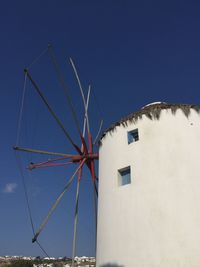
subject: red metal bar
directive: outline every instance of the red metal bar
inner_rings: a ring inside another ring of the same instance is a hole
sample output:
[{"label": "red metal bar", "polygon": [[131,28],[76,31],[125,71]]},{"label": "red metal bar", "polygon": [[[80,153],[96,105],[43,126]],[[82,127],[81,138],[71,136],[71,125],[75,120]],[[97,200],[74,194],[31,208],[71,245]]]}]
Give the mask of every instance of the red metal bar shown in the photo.
[{"label": "red metal bar", "polygon": [[[64,160],[69,158],[70,157],[59,157],[61,158],[50,159],[46,161],[38,163],[35,164],[40,165],[41,165],[53,162],[58,161]],[[70,158],[70,159],[73,157],[72,155]]]},{"label": "red metal bar", "polygon": [[71,162],[61,163],[57,163],[43,164],[30,164],[28,168],[30,170],[41,168],[50,167],[63,166],[68,165],[74,163],[73,161],[69,161]]},{"label": "red metal bar", "polygon": [[84,165],[81,165],[83,166],[79,169],[78,174],[78,182],[80,182],[82,176],[83,168]]},{"label": "red metal bar", "polygon": [[90,169],[92,177],[92,180],[95,181],[96,179],[95,169],[94,164],[94,160],[91,160],[90,165]]},{"label": "red metal bar", "polygon": [[83,154],[88,154],[88,151],[87,146],[85,140],[86,139],[82,136],[81,135],[82,146],[83,150],[82,151]]},{"label": "red metal bar", "polygon": [[[95,170],[94,161],[94,156],[89,162],[89,167],[93,182],[94,181],[96,180]],[[90,155],[94,155],[93,152],[93,147],[92,136],[90,132],[88,134],[89,152],[90,153],[92,154]],[[96,155],[97,157],[99,156],[97,155]]]},{"label": "red metal bar", "polygon": [[92,154],[93,153],[93,149],[92,136],[90,132],[89,131],[88,136],[89,149],[89,153]]}]

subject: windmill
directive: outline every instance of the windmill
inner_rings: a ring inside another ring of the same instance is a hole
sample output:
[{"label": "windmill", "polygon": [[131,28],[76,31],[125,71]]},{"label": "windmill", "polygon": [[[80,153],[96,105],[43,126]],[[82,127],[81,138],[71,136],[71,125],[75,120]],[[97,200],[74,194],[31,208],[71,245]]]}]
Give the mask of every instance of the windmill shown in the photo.
[{"label": "windmill", "polygon": [[[77,82],[79,87],[84,108],[84,115],[83,128],[81,129],[80,124],[67,87],[65,80],[58,63],[52,46],[48,44],[48,48],[44,50],[33,63],[37,61],[46,53],[48,53],[54,66],[57,75],[61,85],[64,90],[65,96],[80,139],[80,146],[75,142],[62,122],[49,103],[46,97],[36,81],[34,79],[30,71],[30,67],[24,70],[24,84],[18,125],[16,145],[14,147],[15,152],[23,152],[37,154],[48,155],[53,156],[53,158],[40,162],[35,163],[31,162],[27,168],[31,171],[35,169],[47,167],[61,166],[70,164],[78,165],[73,173],[65,185],[62,192],[58,196],[46,215],[38,229],[35,231],[33,224],[27,191],[25,184],[24,178],[23,176],[23,181],[26,199],[33,233],[32,243],[36,242],[38,244],[45,254],[47,254],[37,239],[47,224],[51,216],[74,180],[76,179],[76,192],[74,220],[73,242],[72,247],[72,267],[75,263],[74,261],[76,250],[77,225],[78,213],[80,185],[83,173],[83,168],[88,168],[92,182],[94,194],[95,214],[95,220],[97,223],[97,204],[98,190],[97,185],[98,179],[95,170],[95,163],[98,159],[98,153],[95,149],[94,143],[96,144],[103,124],[103,120],[101,120],[99,129],[95,139],[93,139],[90,128],[88,112],[89,101],[90,101],[91,86],[89,86],[87,96],[84,91],[75,65],[72,59],[70,57],[70,62]],[[28,79],[36,92],[66,138],[71,145],[75,152],[74,154],[68,154],[64,153],[40,150],[19,146],[19,138],[20,134],[24,107],[26,84]]]}]

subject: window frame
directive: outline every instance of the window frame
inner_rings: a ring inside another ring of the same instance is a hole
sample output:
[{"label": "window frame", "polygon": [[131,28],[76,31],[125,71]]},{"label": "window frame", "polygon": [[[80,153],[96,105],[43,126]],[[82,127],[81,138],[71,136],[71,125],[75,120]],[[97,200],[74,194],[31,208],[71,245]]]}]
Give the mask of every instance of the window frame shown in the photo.
[{"label": "window frame", "polygon": [[127,132],[127,136],[128,144],[129,145],[138,141],[139,141],[139,133],[138,128],[135,129]]},{"label": "window frame", "polygon": [[[131,174],[131,167],[130,165],[123,168],[119,169],[118,170],[118,184],[121,188],[121,186],[130,185],[132,183]],[[126,176],[128,174],[129,174],[128,180]],[[127,172],[128,170],[128,173],[125,173]]]}]

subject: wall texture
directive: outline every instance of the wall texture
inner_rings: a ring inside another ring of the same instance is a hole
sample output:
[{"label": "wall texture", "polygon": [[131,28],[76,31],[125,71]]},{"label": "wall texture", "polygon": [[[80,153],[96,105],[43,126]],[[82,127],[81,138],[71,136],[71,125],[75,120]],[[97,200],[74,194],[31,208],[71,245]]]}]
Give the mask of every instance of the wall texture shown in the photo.
[{"label": "wall texture", "polygon": [[[106,134],[102,141],[102,145],[100,149],[99,174],[98,232],[97,237],[97,266],[150,267],[200,267],[200,115],[192,109],[188,119],[179,108],[174,115],[169,109],[161,111],[161,117],[157,120],[151,120],[144,116],[135,123],[128,123],[128,127],[117,126],[114,131]],[[118,186],[118,170],[127,166],[131,166],[131,185]],[[139,141],[127,145],[127,130],[139,129]]]}]

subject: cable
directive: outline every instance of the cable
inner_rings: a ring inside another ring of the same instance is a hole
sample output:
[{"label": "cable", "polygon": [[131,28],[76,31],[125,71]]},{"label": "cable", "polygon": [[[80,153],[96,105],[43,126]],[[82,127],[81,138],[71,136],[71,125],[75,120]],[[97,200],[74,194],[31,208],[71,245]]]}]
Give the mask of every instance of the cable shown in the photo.
[{"label": "cable", "polygon": [[33,234],[35,234],[34,226],[33,221],[32,214],[31,212],[29,200],[28,193],[25,181],[25,176],[24,176],[21,160],[19,155],[17,158],[17,154],[15,151],[15,155],[18,167],[21,175],[23,187],[24,189],[25,197],[27,205],[29,217],[30,221]]},{"label": "cable", "polygon": [[32,78],[30,74],[27,69],[24,69],[25,73],[27,73],[27,76],[31,82],[33,86],[43,101],[44,103],[47,107],[49,111],[56,121],[57,123],[60,127],[69,141],[74,147],[78,152],[79,153],[81,154],[81,152],[77,145],[74,143],[71,137],[67,131],[66,130],[62,123],[50,106],[45,97],[34,80]]},{"label": "cable", "polygon": [[103,118],[103,113],[101,107],[99,103],[96,95],[94,90],[92,90],[92,92],[94,97],[95,103],[96,101],[98,111],[101,118]]},{"label": "cable", "polygon": [[36,242],[45,255],[49,258],[50,258],[46,251],[42,246],[40,242],[39,244],[39,241],[36,240]]},{"label": "cable", "polygon": [[35,58],[32,62],[27,68],[28,69],[30,69],[42,56],[48,51],[48,47],[46,48],[40,53],[38,57]]},{"label": "cable", "polygon": [[19,116],[17,128],[16,146],[18,145],[20,136],[21,129],[21,125],[23,112],[24,105],[25,95],[26,87],[27,77],[27,73],[25,73],[24,77],[24,81],[23,90],[21,103]]},{"label": "cable", "polygon": [[68,92],[69,90],[67,86],[63,75],[60,68],[57,60],[52,46],[50,44],[48,47],[49,54],[53,64],[58,77],[58,79],[65,93],[69,107],[73,117],[75,123],[80,136],[81,136],[81,133],[79,121],[78,121],[74,106],[73,105],[70,96]]},{"label": "cable", "polygon": [[95,138],[94,143],[93,141],[94,146],[98,141],[99,137],[100,136],[103,125],[103,118],[100,123],[99,129]]},{"label": "cable", "polygon": [[[20,156],[19,155],[17,156],[16,150],[15,152],[15,156],[18,167],[22,181],[25,197],[27,207],[28,211],[29,218],[32,230],[33,235],[35,235],[35,231],[34,226],[32,214],[30,206],[30,200],[29,202],[28,192],[25,180],[25,178],[22,165]],[[49,257],[46,251],[39,242],[38,240],[37,243],[40,248],[47,257]]]},{"label": "cable", "polygon": [[75,171],[73,175],[70,178],[64,188],[60,195],[59,195],[54,203],[51,207],[47,215],[40,226],[38,230],[35,234],[32,240],[32,242],[34,242],[38,239],[37,238],[46,225],[50,218],[57,206],[60,202],[66,192],[68,188],[71,184],[75,176],[79,170],[81,167],[82,169],[82,167],[86,160],[84,159],[79,166]]},{"label": "cable", "polygon": [[96,103],[95,107],[96,106],[99,113],[100,119],[101,117],[99,129],[96,135],[95,139],[93,143],[95,146],[98,142],[98,140],[102,130],[103,126],[103,121],[104,123],[103,117],[103,113],[100,105],[99,104],[98,99],[97,101],[97,97],[94,90],[92,90],[92,92],[94,99]]}]

